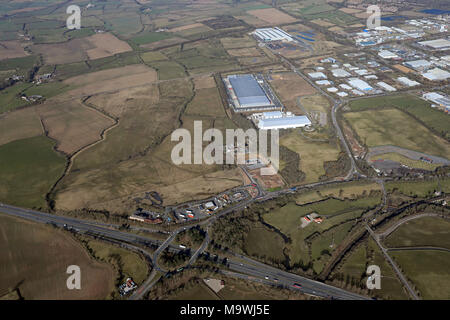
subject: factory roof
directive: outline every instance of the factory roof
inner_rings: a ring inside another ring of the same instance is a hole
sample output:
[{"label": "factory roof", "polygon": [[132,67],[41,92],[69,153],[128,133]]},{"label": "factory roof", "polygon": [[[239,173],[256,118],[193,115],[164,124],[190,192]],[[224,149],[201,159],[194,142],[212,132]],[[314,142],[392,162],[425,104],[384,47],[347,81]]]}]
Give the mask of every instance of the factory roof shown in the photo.
[{"label": "factory roof", "polygon": [[311,72],[313,73],[308,73],[308,77],[309,76],[314,79],[327,79],[327,77],[324,73],[320,72]]},{"label": "factory roof", "polygon": [[294,116],[292,117],[288,117],[268,119],[264,119],[259,121],[258,126],[261,129],[273,129],[290,128],[306,126],[311,124],[310,120],[305,116]]},{"label": "factory roof", "polygon": [[267,119],[270,118],[279,118],[283,116],[282,112],[278,111],[275,111],[271,112],[265,112],[262,114],[263,118]]},{"label": "factory roof", "polygon": [[272,104],[267,97],[264,91],[256,80],[252,75],[249,74],[245,75],[233,75],[227,76],[239,101],[241,107],[262,106],[268,106]]},{"label": "factory roof", "polygon": [[450,41],[446,39],[435,39],[437,40],[432,40],[419,42],[419,44],[426,46],[428,46],[434,49],[444,49],[450,47]]},{"label": "factory roof", "polygon": [[397,89],[382,81],[381,81],[377,83],[377,85],[386,90],[391,92],[396,91],[397,91]]},{"label": "factory roof", "polygon": [[438,81],[445,80],[449,78],[450,78],[450,73],[444,70],[438,68],[434,68],[423,74],[421,75],[424,77],[429,80],[434,81]]},{"label": "factory roof", "polygon": [[438,104],[446,107],[450,107],[450,99],[447,97],[442,95],[435,92],[428,92],[430,93],[425,93],[423,96],[423,98]]},{"label": "factory roof", "polygon": [[321,85],[326,85],[326,86],[331,84],[331,82],[327,80],[319,80],[315,82],[316,84]]},{"label": "factory roof", "polygon": [[351,74],[346,71],[343,69],[335,69],[331,70],[333,74],[333,76],[338,77],[347,77],[351,75]]},{"label": "factory roof", "polygon": [[282,40],[291,41],[295,40],[291,37],[292,36],[281,29],[277,27],[275,28],[266,28],[256,29],[254,33],[259,38],[264,41],[277,41]]},{"label": "factory roof", "polygon": [[422,59],[418,60],[404,62],[406,63],[404,64],[412,68],[426,68],[432,66],[432,63],[426,60]]},{"label": "factory roof", "polygon": [[398,77],[397,80],[398,81],[401,83],[410,87],[420,85],[420,83],[412,80],[406,77]]},{"label": "factory roof", "polygon": [[358,78],[350,78],[348,82],[350,85],[356,89],[358,89],[364,91],[372,90],[373,88],[366,82]]},{"label": "factory roof", "polygon": [[390,51],[386,50],[380,50],[378,53],[379,56],[385,59],[391,59],[398,58],[400,57],[396,54]]}]

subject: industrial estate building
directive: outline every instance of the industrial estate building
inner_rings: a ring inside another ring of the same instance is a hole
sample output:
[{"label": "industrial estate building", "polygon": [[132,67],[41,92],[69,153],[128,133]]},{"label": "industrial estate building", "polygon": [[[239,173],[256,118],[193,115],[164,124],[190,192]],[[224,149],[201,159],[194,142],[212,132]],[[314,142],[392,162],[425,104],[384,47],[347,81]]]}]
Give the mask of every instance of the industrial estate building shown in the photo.
[{"label": "industrial estate building", "polygon": [[294,128],[303,127],[311,125],[311,121],[305,116],[286,116],[288,117],[270,118],[264,118],[258,121],[258,129],[268,130],[281,129]]},{"label": "industrial estate building", "polygon": [[369,91],[373,89],[368,83],[358,78],[350,78],[348,82],[350,86],[354,87],[356,89],[364,91]]},{"label": "industrial estate building", "polygon": [[434,50],[444,51],[450,49],[450,41],[446,39],[435,39],[437,40],[422,41],[417,43],[423,46],[431,49]]},{"label": "industrial estate building", "polygon": [[434,103],[436,105],[440,107],[445,108],[446,111],[450,110],[450,99],[447,97],[441,94],[434,92],[430,92],[428,93],[424,93],[422,97],[427,100]]},{"label": "industrial estate building", "polygon": [[440,81],[447,80],[449,77],[450,79],[450,73],[444,70],[438,68],[434,68],[434,69],[429,70],[425,73],[422,74],[423,77],[431,81]]},{"label": "industrial estate building", "polygon": [[261,85],[252,74],[245,74],[243,75],[229,75],[225,80],[228,90],[228,92],[231,97],[236,111],[249,111],[261,109],[272,109],[276,108]]},{"label": "industrial estate building", "polygon": [[285,41],[290,42],[295,41],[290,34],[277,27],[273,28],[264,28],[256,29],[253,33],[258,39],[259,40],[264,42],[279,41]]},{"label": "industrial estate building", "polygon": [[424,70],[432,66],[434,64],[426,60],[423,59],[419,60],[409,61],[404,63],[406,66],[419,71]]}]

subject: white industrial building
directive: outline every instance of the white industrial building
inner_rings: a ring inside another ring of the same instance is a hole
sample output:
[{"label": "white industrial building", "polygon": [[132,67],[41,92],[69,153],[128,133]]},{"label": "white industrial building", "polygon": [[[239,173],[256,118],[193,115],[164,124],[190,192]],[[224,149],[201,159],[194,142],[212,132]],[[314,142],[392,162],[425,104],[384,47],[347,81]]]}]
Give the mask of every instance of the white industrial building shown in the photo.
[{"label": "white industrial building", "polygon": [[358,69],[354,70],[355,73],[361,76],[363,76],[369,74],[368,70],[366,69]]},{"label": "white industrial building", "polygon": [[425,78],[431,81],[442,81],[447,79],[450,78],[450,73],[444,70],[438,68],[434,68],[423,74],[421,75]]},{"label": "white industrial building", "polygon": [[420,85],[420,83],[416,81],[410,79],[406,77],[399,77],[398,76],[397,81],[406,86],[411,87]]},{"label": "white industrial building", "polygon": [[270,119],[281,118],[283,117],[283,113],[280,111],[275,111],[271,112],[266,112],[262,113],[262,118],[265,119]]},{"label": "white industrial building", "polygon": [[340,84],[339,87],[345,90],[350,90],[353,88],[349,86],[350,85],[344,84]]},{"label": "white industrial building", "polygon": [[258,123],[258,128],[264,130],[272,130],[283,129],[303,127],[311,125],[311,121],[309,120],[307,116],[288,116],[288,117],[261,119]]},{"label": "white industrial building", "polygon": [[320,72],[311,72],[313,73],[307,73],[309,74],[307,75],[313,79],[327,79],[327,77],[324,73]]},{"label": "white industrial building", "polygon": [[446,39],[435,39],[437,40],[433,40],[418,42],[420,45],[428,47],[435,50],[446,50],[450,49],[450,41]]},{"label": "white industrial building", "polygon": [[416,70],[424,70],[431,67],[433,64],[430,62],[426,60],[420,59],[422,60],[417,60],[405,62],[404,64],[408,67],[412,68]]},{"label": "white industrial building", "polygon": [[356,89],[363,91],[369,91],[374,89],[366,82],[358,78],[350,78],[348,82],[349,85]]},{"label": "white industrial building", "polygon": [[397,89],[382,81],[381,81],[377,83],[378,86],[386,90],[386,91],[393,92],[397,91]]},{"label": "white industrial building", "polygon": [[365,95],[364,92],[361,91],[356,89],[353,89],[352,92],[354,95],[363,96]]},{"label": "white industrial building", "polygon": [[315,83],[319,85],[323,85],[326,86],[331,85],[331,82],[327,80],[319,80],[315,82]]},{"label": "white industrial building", "polygon": [[398,55],[390,51],[386,50],[380,50],[378,53],[379,56],[384,59],[398,59],[399,57]]},{"label": "white industrial building", "polygon": [[273,28],[264,28],[256,29],[253,34],[260,40],[265,42],[276,41],[285,41],[290,42],[295,41],[290,34],[277,27]]},{"label": "white industrial building", "polygon": [[423,94],[423,98],[436,104],[443,107],[448,108],[450,107],[450,99],[447,97],[442,95],[435,92],[431,92]]},{"label": "white industrial building", "polygon": [[332,69],[331,72],[332,72],[334,77],[348,77],[352,75],[343,69]]},{"label": "white industrial building", "polygon": [[329,87],[331,88],[327,88],[327,91],[334,93],[338,92],[338,89],[335,87]]}]

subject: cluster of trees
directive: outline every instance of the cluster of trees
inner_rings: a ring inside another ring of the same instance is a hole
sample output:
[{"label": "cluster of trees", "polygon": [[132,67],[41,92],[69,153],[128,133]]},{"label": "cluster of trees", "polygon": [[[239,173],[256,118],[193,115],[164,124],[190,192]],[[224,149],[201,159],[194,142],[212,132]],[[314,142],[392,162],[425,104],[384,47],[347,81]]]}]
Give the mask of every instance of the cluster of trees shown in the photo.
[{"label": "cluster of trees", "polygon": [[196,226],[186,231],[179,233],[176,238],[176,241],[190,247],[193,247],[201,245],[205,238],[206,234],[206,233],[200,226]]},{"label": "cluster of trees", "polygon": [[288,184],[295,184],[300,182],[304,180],[306,176],[304,172],[299,169],[300,159],[299,154],[295,152],[284,146],[280,146],[280,160],[286,164],[284,168],[279,171]]},{"label": "cluster of trees", "polygon": [[345,152],[340,152],[337,160],[335,161],[328,161],[324,162],[325,175],[321,177],[320,176],[320,180],[327,180],[331,178],[343,175],[350,169],[350,162]]},{"label": "cluster of trees", "polygon": [[189,249],[181,251],[177,253],[171,252],[167,249],[165,250],[164,250],[160,257],[162,263],[166,266],[170,268],[174,268],[178,267],[182,265],[188,261],[191,255],[191,250]]},{"label": "cluster of trees", "polygon": [[250,230],[252,222],[242,213],[238,214],[234,214],[222,217],[215,222],[213,226],[212,234],[212,238],[211,245],[217,244],[217,248],[222,250],[230,248],[239,249],[243,248],[246,235]]}]

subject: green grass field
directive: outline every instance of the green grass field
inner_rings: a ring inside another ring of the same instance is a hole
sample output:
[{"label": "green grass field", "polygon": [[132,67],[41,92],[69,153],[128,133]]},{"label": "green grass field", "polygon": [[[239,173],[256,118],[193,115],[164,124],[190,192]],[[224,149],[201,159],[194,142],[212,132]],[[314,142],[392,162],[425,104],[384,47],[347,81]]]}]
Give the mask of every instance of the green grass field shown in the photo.
[{"label": "green grass field", "polygon": [[219,299],[210,288],[208,288],[206,284],[202,283],[204,282],[199,280],[198,281],[190,282],[179,292],[175,294],[170,297],[171,300],[219,300]]},{"label": "green grass field", "polygon": [[271,260],[280,261],[284,260],[283,250],[284,248],[284,242],[281,236],[274,232],[267,229],[263,227],[255,227],[257,228],[252,228],[246,236],[245,240],[244,249],[249,255],[255,255],[260,257],[264,257]]},{"label": "green grass field", "polygon": [[430,154],[450,158],[450,143],[435,135],[428,129],[420,124],[415,119],[403,112],[397,109],[380,109],[378,110],[368,110],[357,112],[350,112],[344,114],[345,119],[349,121],[359,137],[362,143],[370,147],[386,145],[392,145]]},{"label": "green grass field", "polygon": [[424,217],[409,221],[402,225],[386,238],[385,243],[388,247],[399,247],[424,246],[445,247],[450,249],[450,222],[449,220],[437,217]]},{"label": "green grass field", "polygon": [[177,62],[171,61],[152,61],[150,62],[146,62],[147,64],[156,70],[157,70],[158,74],[158,79],[161,80],[166,80],[186,77],[186,74],[183,67],[179,64]]},{"label": "green grass field", "polygon": [[132,42],[137,45],[141,45],[159,41],[171,38],[173,37],[173,35],[169,33],[159,32],[149,32],[151,33],[147,33],[131,38]]},{"label": "green grass field", "polygon": [[45,196],[54,182],[60,177],[64,170],[65,165],[65,161],[64,157],[58,154],[53,150],[54,142],[46,137],[42,136],[14,141],[0,146],[0,182],[0,201],[10,204],[33,208],[46,208]]},{"label": "green grass field", "polygon": [[224,70],[235,67],[237,66],[236,59],[230,57],[226,52],[219,41],[201,41],[194,43],[185,45],[183,51],[178,50],[164,50],[163,53],[169,56],[169,58],[178,62],[186,67],[190,72],[195,74],[220,70]]},{"label": "green grass field", "polygon": [[446,193],[450,192],[450,178],[440,178],[439,180],[435,179],[431,180],[419,181],[415,181],[399,182],[393,181],[387,182],[385,186],[388,193],[396,190],[408,196],[412,196],[423,197],[431,196],[434,192],[440,190]]},{"label": "green grass field", "polygon": [[343,200],[347,198],[350,199],[356,199],[354,198],[365,196],[375,191],[382,191],[379,185],[375,183],[369,182],[350,182],[332,186],[326,186],[315,189],[311,191],[304,191],[298,194],[296,198],[296,203],[300,205],[309,203],[325,199],[331,197],[341,199]]},{"label": "green grass field", "polygon": [[325,12],[337,10],[332,6],[327,4],[318,4],[320,5],[314,4],[312,4],[298,10],[298,12],[302,15],[312,15]]},{"label": "green grass field", "polygon": [[20,98],[20,96],[24,91],[33,85],[29,83],[18,83],[1,91],[0,92],[0,113],[5,113],[3,112],[11,111],[20,107],[30,104],[30,103]]},{"label": "green grass field", "polygon": [[354,251],[352,251],[340,268],[339,272],[359,280],[363,279],[366,275],[366,267],[368,262],[367,259],[367,252],[365,242],[357,247]]},{"label": "green grass field", "polygon": [[92,249],[95,257],[101,261],[109,262],[114,261],[115,266],[119,267],[124,279],[123,280],[131,276],[138,285],[143,283],[147,278],[149,271],[146,261],[138,254],[100,241],[92,240],[88,240],[87,246]]},{"label": "green grass field", "polygon": [[[380,197],[367,197],[361,199],[344,201],[336,199],[329,199],[302,206],[299,206],[292,202],[263,216],[264,221],[273,226],[291,238],[292,242],[288,247],[289,256],[292,264],[301,261],[305,264],[319,257],[324,249],[331,244],[334,237],[334,248],[329,248],[328,252],[332,252],[338,245],[340,241],[344,239],[348,232],[348,227],[333,228],[336,226],[359,217],[364,211],[377,205],[380,201]],[[303,217],[311,212],[315,212],[323,218],[323,222],[319,224],[312,222],[304,228],[301,227]],[[321,234],[314,245],[314,253],[312,257],[309,254],[309,250],[307,245],[304,240],[316,232]],[[317,270],[324,266],[317,266]]]},{"label": "green grass field", "polygon": [[403,251],[391,252],[390,254],[399,265],[409,280],[413,282],[420,293],[423,299],[441,299],[446,300],[450,299],[450,252],[434,251],[418,251]]},{"label": "green grass field", "polygon": [[448,139],[450,138],[449,130],[450,126],[450,117],[446,117],[444,113],[431,107],[430,103],[412,95],[397,95],[393,96],[377,97],[372,98],[355,100],[351,101],[349,105],[352,111],[360,111],[372,109],[377,109],[389,107],[395,107],[410,114],[424,123],[428,127],[434,130]]},{"label": "green grass field", "polygon": [[301,182],[305,184],[318,181],[321,176],[325,174],[324,162],[337,160],[339,153],[339,147],[327,142],[313,142],[301,136],[296,130],[280,138],[280,145],[284,146],[297,153],[300,155],[300,160],[299,169],[305,173],[306,177],[304,181]]},{"label": "green grass field", "polygon": [[360,20],[359,19],[351,15],[350,15],[338,10],[334,10],[336,11],[326,11],[314,14],[310,14],[306,15],[306,18],[310,20],[321,19],[323,19],[335,24],[339,26],[347,26],[350,24],[356,23]]},{"label": "green grass field", "polygon": [[369,292],[370,294],[379,299],[394,300],[404,300],[410,298],[404,290],[401,283],[397,278],[394,272],[390,266],[385,260],[383,255],[374,241],[370,238],[369,240],[362,243],[353,251],[350,254],[342,264],[338,272],[346,277],[352,278],[358,282],[365,283],[367,279],[366,270],[368,265],[376,265],[380,267],[381,275],[381,289],[375,289]]},{"label": "green grass field", "polygon": [[140,54],[140,55],[142,59],[145,63],[149,63],[155,61],[161,61],[168,60],[168,59],[165,55],[158,51],[152,51],[150,52],[145,52]]}]

